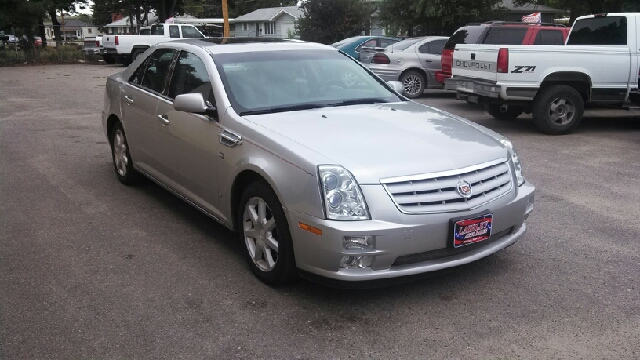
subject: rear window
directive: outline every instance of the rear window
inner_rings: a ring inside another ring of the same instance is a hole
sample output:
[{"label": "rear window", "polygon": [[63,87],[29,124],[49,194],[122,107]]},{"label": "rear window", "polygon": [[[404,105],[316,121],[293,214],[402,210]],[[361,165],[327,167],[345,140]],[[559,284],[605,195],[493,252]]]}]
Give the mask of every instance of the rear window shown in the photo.
[{"label": "rear window", "polygon": [[627,22],[626,17],[615,16],[609,17],[597,17],[584,19],[576,21],[567,41],[567,45],[627,45]]},{"label": "rear window", "polygon": [[418,38],[413,38],[411,39],[407,39],[396,43],[389,46],[388,48],[390,48],[394,51],[403,51],[416,43],[422,39]]},{"label": "rear window", "polygon": [[537,34],[533,44],[536,45],[564,45],[564,41],[563,34],[561,30],[540,30]]},{"label": "rear window", "polygon": [[504,27],[491,27],[486,37],[482,43],[484,44],[505,45],[522,45],[526,34],[529,29],[526,27],[512,27],[506,26]]},{"label": "rear window", "polygon": [[457,44],[477,44],[481,36],[487,27],[484,26],[467,26],[459,29],[451,36],[443,48],[453,50]]}]

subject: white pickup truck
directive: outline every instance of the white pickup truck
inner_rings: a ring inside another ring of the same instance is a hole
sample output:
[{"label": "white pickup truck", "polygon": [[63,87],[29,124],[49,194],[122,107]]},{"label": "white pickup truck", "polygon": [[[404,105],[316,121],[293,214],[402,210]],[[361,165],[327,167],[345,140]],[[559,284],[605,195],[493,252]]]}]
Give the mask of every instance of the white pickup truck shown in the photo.
[{"label": "white pickup truck", "polygon": [[534,124],[544,133],[556,135],[569,133],[576,128],[582,119],[585,103],[627,106],[632,101],[637,102],[638,90],[640,39],[640,13],[611,13],[579,17],[575,22],[564,46],[558,45],[525,46],[475,45],[458,45],[454,51],[452,71],[453,78],[446,80],[446,89],[457,91],[457,98],[485,105],[490,114],[499,119],[513,119],[523,113],[533,113]]},{"label": "white pickup truck", "polygon": [[151,26],[150,35],[104,35],[102,42],[103,49],[102,54],[103,58],[106,63],[118,62],[127,66],[148,48],[156,44],[161,42],[186,38],[203,38],[204,36],[195,26],[187,24],[159,24]]}]

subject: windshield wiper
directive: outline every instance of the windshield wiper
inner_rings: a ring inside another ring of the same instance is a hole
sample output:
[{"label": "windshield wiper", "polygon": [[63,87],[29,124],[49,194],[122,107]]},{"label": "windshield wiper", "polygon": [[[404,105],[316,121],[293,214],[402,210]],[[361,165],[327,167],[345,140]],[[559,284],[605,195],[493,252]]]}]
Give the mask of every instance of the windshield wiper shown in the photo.
[{"label": "windshield wiper", "polygon": [[328,105],[329,106],[344,106],[362,104],[369,104],[384,103],[388,103],[389,101],[383,98],[364,98],[362,99],[358,99],[346,100]]},{"label": "windshield wiper", "polygon": [[297,104],[299,105],[281,106],[268,108],[264,109],[256,110],[250,110],[239,113],[240,116],[249,115],[255,115],[275,113],[281,112],[292,111],[298,111],[311,109],[320,108],[328,106],[324,104]]}]

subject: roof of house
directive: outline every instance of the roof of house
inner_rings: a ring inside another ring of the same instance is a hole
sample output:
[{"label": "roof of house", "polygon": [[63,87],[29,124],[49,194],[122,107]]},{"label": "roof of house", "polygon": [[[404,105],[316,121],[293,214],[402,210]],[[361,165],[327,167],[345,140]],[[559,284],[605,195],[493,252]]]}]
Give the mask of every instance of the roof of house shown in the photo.
[{"label": "roof of house", "polygon": [[[89,24],[85,22],[78,19],[73,19],[65,18],[64,20],[64,24],[65,28],[73,28],[90,27],[94,25],[90,24]],[[47,25],[51,26],[53,22],[49,21],[45,21],[44,24]],[[62,18],[58,18],[58,21],[62,26],[63,22]]]},{"label": "roof of house", "polygon": [[287,7],[282,7],[266,8],[258,9],[250,13],[237,17],[234,22],[247,22],[268,21],[272,21],[276,18],[282,14],[287,14],[297,19],[303,15],[303,13],[298,6],[285,6]]},{"label": "roof of house", "polygon": [[563,13],[566,11],[557,9],[542,5],[537,5],[528,3],[517,7],[514,3],[514,0],[503,0],[502,4],[508,11],[513,12],[531,13],[535,12],[548,13]]},{"label": "roof of house", "polygon": [[[123,27],[136,26],[137,24],[135,17],[132,19],[133,21],[132,25],[129,20],[129,16],[127,16],[108,24],[104,27]],[[157,18],[157,17],[154,12],[149,12],[148,15],[148,24],[150,25],[156,22]],[[147,24],[142,24],[143,26]]]}]

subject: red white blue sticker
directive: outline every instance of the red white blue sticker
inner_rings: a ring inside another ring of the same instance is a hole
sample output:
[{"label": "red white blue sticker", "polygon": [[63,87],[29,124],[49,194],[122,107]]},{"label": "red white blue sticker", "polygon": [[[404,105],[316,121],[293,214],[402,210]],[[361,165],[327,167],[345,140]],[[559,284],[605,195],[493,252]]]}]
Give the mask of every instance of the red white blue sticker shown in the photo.
[{"label": "red white blue sticker", "polygon": [[491,214],[486,214],[484,215],[470,219],[456,221],[454,224],[453,235],[453,244],[454,248],[460,247],[483,241],[487,239],[491,236],[493,215]]}]

